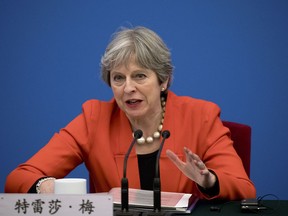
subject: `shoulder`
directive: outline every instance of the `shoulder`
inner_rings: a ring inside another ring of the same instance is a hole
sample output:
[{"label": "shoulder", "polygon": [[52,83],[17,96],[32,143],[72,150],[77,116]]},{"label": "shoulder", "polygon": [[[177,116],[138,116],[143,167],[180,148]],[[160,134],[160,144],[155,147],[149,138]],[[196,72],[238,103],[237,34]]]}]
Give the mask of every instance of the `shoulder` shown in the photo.
[{"label": "shoulder", "polygon": [[106,107],[113,106],[114,99],[112,99],[109,101],[105,101],[94,99],[90,99],[86,101],[82,104],[82,108],[85,109],[90,109],[94,107]]},{"label": "shoulder", "polygon": [[86,101],[82,104],[82,111],[84,114],[85,115],[89,115],[89,117],[96,117],[100,115],[111,115],[114,110],[118,108],[118,107],[115,100],[113,99],[112,99],[109,101],[104,101],[95,99],[91,99]]},{"label": "shoulder", "polygon": [[215,109],[220,111],[220,110],[219,106],[215,103],[210,101],[196,98],[189,96],[179,96],[177,95],[173,92],[169,91],[167,101],[168,104],[176,109],[180,109],[183,110],[187,109],[197,111],[202,111],[206,110],[207,111],[211,109]]},{"label": "shoulder", "polygon": [[221,109],[220,108],[216,103],[209,101],[201,99],[194,98],[189,96],[178,96],[174,93],[169,91],[166,106],[166,114],[172,115],[176,117],[182,121],[188,121],[188,118],[189,119],[194,122],[198,122],[199,124],[205,122],[210,121],[213,119],[220,117],[221,113]]}]

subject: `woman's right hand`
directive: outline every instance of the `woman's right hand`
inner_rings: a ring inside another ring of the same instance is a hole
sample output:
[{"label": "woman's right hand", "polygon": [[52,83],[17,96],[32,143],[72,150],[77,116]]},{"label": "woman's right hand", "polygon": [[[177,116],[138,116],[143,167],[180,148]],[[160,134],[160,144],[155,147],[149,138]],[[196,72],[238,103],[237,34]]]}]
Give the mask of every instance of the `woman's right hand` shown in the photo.
[{"label": "woman's right hand", "polygon": [[40,184],[39,188],[40,192],[40,194],[49,193],[54,193],[54,179],[50,179],[45,181],[44,181]]}]

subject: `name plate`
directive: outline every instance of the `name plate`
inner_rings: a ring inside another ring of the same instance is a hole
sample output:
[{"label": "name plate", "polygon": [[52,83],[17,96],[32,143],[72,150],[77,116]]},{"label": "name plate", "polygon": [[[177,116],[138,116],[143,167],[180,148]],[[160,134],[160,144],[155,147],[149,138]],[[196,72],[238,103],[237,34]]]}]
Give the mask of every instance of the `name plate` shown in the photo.
[{"label": "name plate", "polygon": [[31,216],[35,215],[48,216],[55,215],[64,216],[62,215],[73,216],[94,215],[113,216],[113,200],[112,196],[105,193],[98,193],[81,195],[43,194],[6,194],[2,193],[0,196],[0,216],[17,216],[27,215]]}]

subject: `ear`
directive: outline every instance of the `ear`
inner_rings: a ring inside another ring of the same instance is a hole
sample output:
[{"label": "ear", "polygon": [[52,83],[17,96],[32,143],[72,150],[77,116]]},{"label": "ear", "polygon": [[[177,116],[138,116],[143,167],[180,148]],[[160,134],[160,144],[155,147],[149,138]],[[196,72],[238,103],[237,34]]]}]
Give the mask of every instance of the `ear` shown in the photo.
[{"label": "ear", "polygon": [[166,80],[166,81],[161,84],[161,91],[163,91],[167,90],[168,83],[169,79]]}]

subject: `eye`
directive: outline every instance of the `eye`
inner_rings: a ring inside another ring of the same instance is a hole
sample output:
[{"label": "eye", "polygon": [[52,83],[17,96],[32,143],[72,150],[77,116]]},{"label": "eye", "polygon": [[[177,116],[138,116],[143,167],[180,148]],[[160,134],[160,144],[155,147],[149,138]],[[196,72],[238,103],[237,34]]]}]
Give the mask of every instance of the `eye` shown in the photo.
[{"label": "eye", "polygon": [[146,78],[147,77],[146,74],[142,73],[137,73],[135,76],[136,79],[138,80],[142,80]]},{"label": "eye", "polygon": [[124,80],[124,76],[117,74],[113,76],[113,81],[116,82],[122,82],[120,81]]},{"label": "eye", "polygon": [[112,75],[111,84],[114,85],[119,86],[123,84],[125,81],[125,76],[121,74],[114,74]]}]

